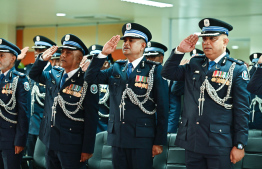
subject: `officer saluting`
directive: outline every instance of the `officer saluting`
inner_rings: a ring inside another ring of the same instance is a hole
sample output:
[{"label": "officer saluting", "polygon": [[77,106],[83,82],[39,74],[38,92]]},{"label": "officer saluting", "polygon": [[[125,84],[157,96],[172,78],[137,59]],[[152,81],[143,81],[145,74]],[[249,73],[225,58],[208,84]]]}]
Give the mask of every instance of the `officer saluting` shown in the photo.
[{"label": "officer saluting", "polygon": [[46,154],[47,169],[60,168],[80,168],[84,166],[86,160],[90,158],[94,150],[94,144],[95,140],[98,117],[97,113],[98,109],[98,101],[99,97],[98,92],[98,88],[96,84],[88,83],[84,82],[84,72],[78,67],[84,55],[88,53],[88,50],[82,41],[76,36],[71,34],[67,34],[62,39],[62,52],[60,57],[61,67],[55,66],[48,72],[43,70],[49,60],[56,51],[58,47],[54,46],[49,49],[39,56],[32,68],[29,75],[33,80],[46,85],[46,98],[44,106],[44,115],[41,124],[39,137],[47,147]]},{"label": "officer saluting", "polygon": [[232,168],[232,164],[241,160],[244,156],[244,147],[247,143],[248,135],[249,99],[249,93],[246,88],[249,80],[247,69],[243,62],[240,62],[230,57],[226,52],[226,47],[228,43],[228,34],[233,28],[230,24],[214,18],[205,18],[200,21],[199,25],[202,30],[201,35],[203,41],[202,45],[205,55],[192,57],[188,65],[179,66],[179,63],[183,57],[185,52],[189,52],[193,50],[198,40],[198,35],[191,35],[181,42],[179,46],[173,50],[162,71],[162,76],[168,79],[174,80],[185,81],[184,100],[184,109],[175,144],[186,149],[186,165],[188,169],[204,169],[208,168],[225,169]]},{"label": "officer saluting", "polygon": [[30,89],[27,77],[23,74],[15,70],[14,65],[17,57],[21,52],[19,48],[13,44],[4,39],[0,38],[0,103],[0,168],[13,169],[20,168],[20,165],[23,153],[21,153],[26,145],[27,133],[28,133],[29,117],[30,102],[27,100],[30,100]]},{"label": "officer saluting", "polygon": [[250,82],[247,87],[248,90],[252,93],[251,96],[252,99],[250,107],[251,108],[250,123],[249,125],[251,129],[262,129],[262,111],[260,107],[261,107],[262,101],[261,79],[262,69],[261,67],[262,63],[262,53],[254,53],[250,55],[250,59],[252,63],[252,67],[250,70],[250,74],[251,78]]},{"label": "officer saluting", "polygon": [[[97,133],[100,132],[105,131],[107,130],[109,113],[109,88],[107,84],[99,84],[99,112],[98,110],[99,119],[97,129]],[[103,47],[102,45],[91,45],[88,49],[90,53],[89,54],[87,57],[88,59],[92,59],[93,57],[97,55],[102,51]],[[112,66],[113,62],[113,58],[112,58],[111,54],[109,54],[106,59],[102,67],[101,66],[101,70],[107,69]]]},{"label": "officer saluting", "polygon": [[[88,83],[95,81],[100,84],[109,84],[110,94],[110,111],[108,127],[108,144],[112,146],[113,162],[114,169],[128,169],[126,168],[140,169],[144,168],[147,169],[152,168],[153,159],[152,156],[162,153],[162,145],[166,144],[167,140],[167,127],[168,105],[168,91],[167,82],[162,78],[160,74],[162,67],[158,62],[147,61],[143,54],[146,44],[152,38],[150,31],[146,28],[136,23],[128,23],[123,25],[122,32],[124,36],[121,38],[124,42],[122,47],[123,53],[127,58],[127,60],[116,61],[111,68],[101,71],[100,70],[107,56],[114,51],[120,39],[119,35],[113,37],[105,44],[101,53],[96,57],[94,57],[86,72],[85,78]],[[155,112],[157,112],[157,124],[155,117]]]},{"label": "officer saluting", "polygon": [[145,55],[147,59],[150,60],[157,62],[163,63],[164,54],[167,50],[167,47],[164,45],[160,43],[152,41],[151,41],[147,43],[147,47],[145,48],[144,57]]}]

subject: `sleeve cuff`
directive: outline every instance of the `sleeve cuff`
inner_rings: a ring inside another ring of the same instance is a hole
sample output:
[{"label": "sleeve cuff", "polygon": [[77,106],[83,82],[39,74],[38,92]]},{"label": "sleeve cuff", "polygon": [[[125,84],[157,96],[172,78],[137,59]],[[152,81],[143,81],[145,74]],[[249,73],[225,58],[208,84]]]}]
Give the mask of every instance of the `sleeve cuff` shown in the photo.
[{"label": "sleeve cuff", "polygon": [[101,53],[103,52],[100,52],[97,57],[98,58],[103,59],[101,58],[106,58],[108,56]]},{"label": "sleeve cuff", "polygon": [[177,48],[176,48],[174,53],[177,54],[184,54],[184,53],[177,50]]}]

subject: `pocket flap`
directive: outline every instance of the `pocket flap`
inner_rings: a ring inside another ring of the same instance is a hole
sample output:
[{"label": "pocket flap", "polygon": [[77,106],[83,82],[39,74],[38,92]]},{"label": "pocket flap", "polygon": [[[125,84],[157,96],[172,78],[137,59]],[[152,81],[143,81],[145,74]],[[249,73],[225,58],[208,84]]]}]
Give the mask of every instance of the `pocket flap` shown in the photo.
[{"label": "pocket flap", "polygon": [[135,125],[140,126],[154,126],[154,119],[144,118],[140,118],[142,119],[137,119],[137,124]]},{"label": "pocket flap", "polygon": [[186,118],[182,118],[180,122],[181,125],[183,126],[187,126],[188,120]]},{"label": "pocket flap", "polygon": [[225,124],[210,124],[210,131],[213,133],[230,133],[230,126]]},{"label": "pocket flap", "polygon": [[16,127],[16,124],[9,123],[7,122],[3,122],[5,123],[1,123],[1,128],[10,129],[12,129]]}]

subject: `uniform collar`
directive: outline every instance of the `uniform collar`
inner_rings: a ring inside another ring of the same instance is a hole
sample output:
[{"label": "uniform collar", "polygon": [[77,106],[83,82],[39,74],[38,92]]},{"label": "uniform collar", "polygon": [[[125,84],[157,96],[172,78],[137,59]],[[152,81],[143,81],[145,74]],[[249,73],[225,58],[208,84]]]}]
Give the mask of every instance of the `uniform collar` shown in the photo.
[{"label": "uniform collar", "polygon": [[[131,62],[133,66],[133,71],[141,61],[143,58],[143,56],[141,56],[141,57],[137,59],[132,62]],[[128,59],[128,63],[126,64],[130,63]]]},{"label": "uniform collar", "polygon": [[[11,69],[7,70],[4,74],[5,77],[7,74],[10,70]],[[2,73],[2,71],[0,71],[0,76]]]},{"label": "uniform collar", "polygon": [[[214,60],[217,64],[226,54],[226,52],[223,53],[218,57]],[[209,63],[211,61],[209,58]]]}]

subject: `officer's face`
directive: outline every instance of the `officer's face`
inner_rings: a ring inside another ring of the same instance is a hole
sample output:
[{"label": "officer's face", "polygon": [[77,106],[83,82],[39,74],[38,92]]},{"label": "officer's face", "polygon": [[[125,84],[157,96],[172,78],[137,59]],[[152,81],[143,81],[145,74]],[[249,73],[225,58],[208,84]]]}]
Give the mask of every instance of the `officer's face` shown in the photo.
[{"label": "officer's face", "polygon": [[45,48],[43,49],[35,48],[34,52],[35,58],[36,59],[39,54],[42,53],[48,49]]},{"label": "officer's face", "polygon": [[52,66],[60,66],[60,59],[52,59]]},{"label": "officer's face", "polygon": [[163,56],[162,55],[159,55],[155,56],[149,56],[145,57],[147,58],[147,60],[155,61],[156,62],[160,62],[162,65],[163,61]]},{"label": "officer's face", "polygon": [[11,68],[12,68],[13,65],[16,59],[16,58],[13,54],[9,53],[0,52],[0,69],[3,73]]},{"label": "officer's face", "polygon": [[139,54],[143,53],[144,49],[146,46],[146,44],[144,40],[142,39],[135,38],[131,37],[126,37],[125,36],[124,41],[122,48],[123,53],[125,56],[132,55],[141,55]]},{"label": "officer's face", "polygon": [[205,54],[209,59],[213,60],[215,59],[223,53],[225,52],[227,44],[228,44],[228,39],[226,35],[219,35],[221,36],[209,37],[202,37],[202,47]]},{"label": "officer's face", "polygon": [[61,67],[63,67],[66,71],[67,73],[79,67],[79,65],[83,57],[83,55],[81,51],[79,50],[63,49],[62,48],[62,52],[60,58],[60,63]]}]

